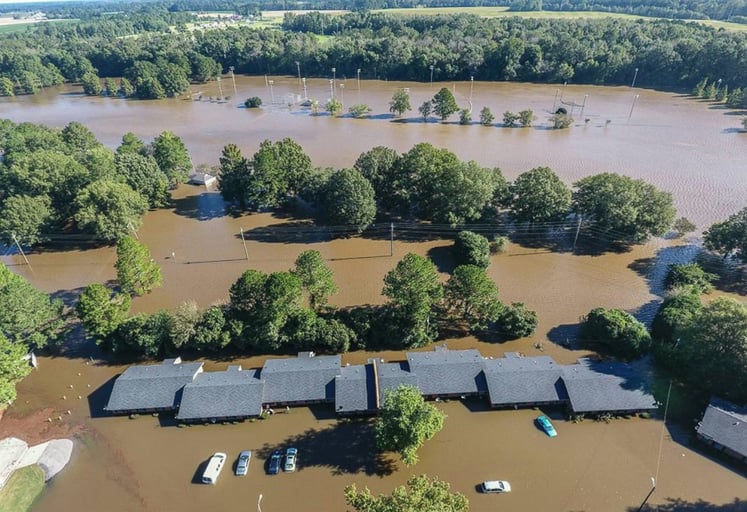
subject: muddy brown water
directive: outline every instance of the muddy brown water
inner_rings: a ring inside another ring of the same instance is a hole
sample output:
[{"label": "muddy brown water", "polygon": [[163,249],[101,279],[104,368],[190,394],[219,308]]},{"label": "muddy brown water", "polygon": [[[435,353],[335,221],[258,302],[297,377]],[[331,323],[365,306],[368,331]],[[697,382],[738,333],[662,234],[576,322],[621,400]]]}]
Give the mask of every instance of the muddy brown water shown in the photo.
[{"label": "muddy brown water", "polygon": [[[50,420],[26,425],[27,432],[54,432],[55,424],[82,428],[72,464],[49,485],[34,511],[103,510],[121,511],[222,510],[238,507],[254,510],[261,493],[261,510],[345,510],[342,490],[349,482],[385,493],[415,474],[425,473],[443,478],[469,497],[472,510],[616,511],[641,505],[658,470],[657,487],[649,502],[664,503],[673,498],[721,504],[747,496],[744,474],[688,445],[688,426],[663,426],[661,420],[626,419],[605,423],[569,423],[550,409],[560,436],[550,441],[531,424],[538,411],[485,411],[482,402],[439,402],[448,417],[444,430],[420,450],[420,464],[408,469],[392,458],[375,456],[371,428],[366,422],[339,422],[330,416],[331,408],[299,408],[261,422],[176,428],[168,419],[91,417],[108,397],[112,378],[125,369],[80,357],[40,358],[41,368],[20,384],[18,401],[6,414],[19,419],[36,410],[51,408]],[[262,140],[289,136],[299,141],[316,165],[349,166],[361,152],[380,144],[404,151],[422,140],[453,150],[459,157],[502,168],[509,178],[538,165],[549,165],[569,183],[590,173],[613,171],[644,178],[673,193],[679,211],[703,228],[747,205],[746,136],[737,132],[738,118],[683,96],[630,88],[475,83],[472,94],[475,111],[488,104],[499,119],[504,110],[534,109],[537,127],[527,130],[419,123],[411,112],[407,123],[389,123],[387,103],[396,87],[410,87],[415,108],[442,85],[377,82],[346,80],[344,104],[364,102],[373,106],[374,120],[331,119],[279,104],[254,112],[206,99],[219,93],[210,85],[193,88],[203,93],[203,100],[126,101],[83,97],[68,87],[35,96],[0,100],[0,117],[61,126],[74,119],[88,125],[104,143],[114,147],[128,130],[147,140],[168,128],[183,137],[196,163],[216,163],[222,145],[234,141],[250,156]],[[227,299],[227,288],[247,266],[268,272],[289,269],[298,253],[311,247],[320,251],[334,271],[341,292],[331,300],[336,305],[379,303],[383,277],[407,251],[432,256],[443,271],[449,270],[448,241],[394,242],[394,257],[389,257],[389,240],[368,238],[333,239],[308,229],[299,239],[266,235],[294,220],[267,213],[236,218],[226,215],[217,194],[186,185],[175,192],[175,208],[148,213],[139,234],[163,268],[164,286],[133,304],[135,312],[175,307],[189,298],[204,306]],[[508,351],[550,355],[566,364],[587,352],[563,348],[559,343],[572,336],[580,316],[597,306],[620,307],[650,319],[659,298],[666,263],[689,260],[696,250],[686,244],[656,240],[623,254],[576,255],[514,245],[504,254],[493,257],[489,272],[499,286],[503,302],[521,301],[539,312],[540,324],[535,338],[492,345],[470,337],[448,341],[450,348],[477,348],[485,355],[498,356]],[[85,244],[30,255],[30,269],[15,255],[2,260],[43,289],[70,300],[86,284],[114,279],[114,251]],[[201,464],[215,451],[225,451],[233,461],[241,449],[256,450],[248,477],[236,478],[227,467],[216,486],[193,484]],[[292,444],[300,448],[299,472],[269,477],[261,466],[271,449]],[[545,130],[556,92],[566,101],[587,102],[583,115],[575,109],[576,126],[564,132]],[[258,95],[269,103],[271,94],[262,77],[237,79],[238,99]],[[482,496],[474,488],[484,479],[509,479],[515,491],[506,496]],[[285,93],[299,94],[298,80],[275,76],[272,93],[279,102]],[[308,80],[310,97],[329,97],[328,80]],[[464,107],[470,95],[469,83],[450,83]],[[346,354],[344,363],[365,362],[370,353]],[[238,361],[245,367],[262,366],[262,357]],[[247,232],[248,263],[237,233]],[[403,358],[399,352],[378,353],[387,360]],[[207,369],[224,369],[225,362],[208,362]]]}]

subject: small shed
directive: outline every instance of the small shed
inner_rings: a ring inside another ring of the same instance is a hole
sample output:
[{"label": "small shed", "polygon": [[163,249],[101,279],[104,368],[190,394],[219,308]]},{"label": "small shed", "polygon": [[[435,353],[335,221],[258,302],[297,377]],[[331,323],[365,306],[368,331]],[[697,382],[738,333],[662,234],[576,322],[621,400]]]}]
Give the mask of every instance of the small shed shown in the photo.
[{"label": "small shed", "polygon": [[198,172],[190,175],[189,183],[195,185],[201,185],[207,188],[217,183],[217,177],[207,173],[202,172]]}]

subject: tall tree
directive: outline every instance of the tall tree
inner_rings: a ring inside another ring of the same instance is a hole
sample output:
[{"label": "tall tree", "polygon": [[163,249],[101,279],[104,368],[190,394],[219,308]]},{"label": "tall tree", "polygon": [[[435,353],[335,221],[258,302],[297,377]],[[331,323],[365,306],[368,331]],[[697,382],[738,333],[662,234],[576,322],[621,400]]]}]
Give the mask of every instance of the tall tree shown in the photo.
[{"label": "tall tree", "polygon": [[66,125],[61,132],[62,139],[73,154],[78,153],[84,153],[102,145],[96,138],[92,131],[81,123],[73,121]]},{"label": "tall tree", "polygon": [[458,265],[473,265],[485,269],[489,266],[490,260],[490,244],[487,238],[482,235],[469,231],[460,231],[457,236],[454,243],[453,250],[454,259]]},{"label": "tall tree", "polygon": [[311,171],[311,160],[300,145],[288,137],[276,143],[266,140],[261,143],[258,151],[253,156],[253,169],[250,192],[252,201],[255,207],[265,206],[276,207],[283,203],[289,194],[294,194],[300,190]]},{"label": "tall tree", "polygon": [[145,198],[126,184],[105,180],[99,180],[84,188],[77,196],[74,204],[76,211],[74,217],[80,229],[108,241],[114,241],[126,235],[139,227],[143,216],[148,209],[148,203]]},{"label": "tall tree", "polygon": [[644,354],[650,346],[650,336],[644,325],[627,312],[619,309],[613,309],[595,308],[585,317],[579,332],[579,339],[592,346],[602,347],[614,355],[627,359],[634,359]]},{"label": "tall tree", "polygon": [[404,463],[408,466],[416,464],[418,460],[417,451],[425,441],[430,439],[443,428],[445,414],[433,405],[426,403],[419,390],[413,386],[402,385],[395,389],[385,391],[384,398],[375,426],[377,448],[382,451],[395,451],[400,454]]},{"label": "tall tree", "polygon": [[97,96],[101,94],[102,88],[99,77],[95,73],[89,72],[82,76],[81,81],[82,87],[83,85],[83,90],[86,95]]},{"label": "tall tree", "polygon": [[21,343],[15,343],[10,340],[0,331],[0,411],[15,400],[16,396],[15,384],[31,372],[31,366],[23,357],[28,350],[25,344]]},{"label": "tall tree", "polygon": [[147,247],[130,236],[125,236],[117,242],[117,260],[115,264],[119,286],[123,293],[138,295],[144,295],[162,284],[161,269],[153,259]]},{"label": "tall tree", "polygon": [[527,222],[533,225],[537,223],[544,223],[562,219],[568,215],[571,202],[571,191],[549,167],[538,167],[519,175],[510,187],[511,199],[510,216],[518,222]]},{"label": "tall tree", "polygon": [[318,311],[326,305],[330,295],[337,293],[338,289],[334,281],[334,276],[332,271],[325,263],[319,251],[313,250],[308,250],[300,253],[295,262],[294,273],[299,277],[302,286],[307,292],[309,296],[309,302],[312,308]]},{"label": "tall tree", "polygon": [[187,182],[190,174],[193,168],[192,160],[182,140],[171,131],[164,131],[152,142],[152,149],[153,155],[160,168],[169,179],[173,187],[178,184]]},{"label": "tall tree", "polygon": [[250,187],[252,182],[251,171],[249,163],[243,156],[239,148],[233,144],[228,144],[223,148],[220,160],[220,172],[218,176],[218,181],[220,192],[224,200],[233,203],[237,203],[242,210],[250,205]]},{"label": "tall tree", "polygon": [[134,153],[144,155],[148,152],[144,141],[131,132],[128,132],[123,135],[122,140],[116,151],[117,154],[130,153]]},{"label": "tall tree", "polygon": [[747,207],[737,213],[731,216],[725,221],[715,223],[706,230],[704,238],[704,244],[707,249],[718,253],[725,257],[731,256],[735,256],[743,261],[747,261]]},{"label": "tall tree", "polygon": [[128,151],[117,155],[115,161],[117,174],[133,189],[147,199],[151,208],[159,208],[167,206],[170,200],[169,190],[169,180],[165,173],[161,170],[154,158],[150,156],[144,156],[138,153]]},{"label": "tall tree", "polygon": [[0,216],[0,238],[8,247],[14,243],[14,235],[22,245],[33,246],[48,239],[46,232],[53,214],[49,197],[45,195],[33,196],[20,195],[8,197],[2,204],[2,216]]},{"label": "tall tree", "polygon": [[129,294],[115,294],[103,285],[98,283],[94,283],[87,286],[82,293],[76,306],[76,312],[87,333],[97,339],[97,343],[101,343],[109,335],[116,330],[118,326],[126,320],[131,301]]},{"label": "tall tree", "polygon": [[393,113],[399,117],[404,113],[408,111],[412,110],[410,102],[410,96],[407,90],[400,88],[395,92],[389,104],[389,111]]},{"label": "tall tree", "polygon": [[433,105],[433,112],[440,117],[443,122],[459,110],[459,108],[453,95],[449,89],[444,87],[435,95],[432,101]]},{"label": "tall tree", "polygon": [[360,232],[366,229],[373,221],[376,215],[376,206],[374,198],[374,191],[370,183],[355,169],[342,169],[332,173],[327,181],[322,194],[323,200],[322,204],[325,220],[332,225],[346,225],[353,226]]},{"label": "tall tree", "polygon": [[368,151],[361,154],[355,162],[354,167],[372,184],[377,202],[381,205],[387,205],[386,197],[392,193],[392,188],[395,182],[395,177],[394,172],[400,159],[399,154],[393,149],[382,146],[377,146]]},{"label": "tall tree", "polygon": [[456,268],[446,284],[444,297],[446,308],[453,318],[463,321],[470,330],[485,330],[491,321],[495,319],[503,307],[499,300],[498,287],[489,277],[483,268],[472,265],[461,265]]},{"label": "tall tree", "polygon": [[538,324],[538,320],[536,312],[528,309],[523,302],[514,302],[509,305],[504,305],[495,320],[495,328],[498,333],[500,338],[507,339],[513,339],[532,336]]},{"label": "tall tree", "polygon": [[425,475],[411,477],[407,482],[406,486],[397,487],[390,495],[381,495],[374,497],[368,488],[358,491],[354,483],[345,488],[346,503],[358,512],[466,512],[470,509],[468,499],[461,493],[451,493],[449,484],[436,478],[430,479]]}]

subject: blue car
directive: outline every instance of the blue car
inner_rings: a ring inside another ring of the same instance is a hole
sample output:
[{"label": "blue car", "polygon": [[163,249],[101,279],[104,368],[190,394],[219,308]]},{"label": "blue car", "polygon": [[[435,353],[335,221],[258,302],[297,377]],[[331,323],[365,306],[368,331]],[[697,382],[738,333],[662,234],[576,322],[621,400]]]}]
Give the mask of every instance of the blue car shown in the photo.
[{"label": "blue car", "polygon": [[275,450],[272,454],[268,464],[268,474],[273,475],[278,474],[280,471],[282,459],[282,452],[279,450]]},{"label": "blue car", "polygon": [[554,427],[550,421],[549,418],[544,415],[541,415],[536,419],[537,423],[542,429],[549,437],[554,437],[558,435]]}]

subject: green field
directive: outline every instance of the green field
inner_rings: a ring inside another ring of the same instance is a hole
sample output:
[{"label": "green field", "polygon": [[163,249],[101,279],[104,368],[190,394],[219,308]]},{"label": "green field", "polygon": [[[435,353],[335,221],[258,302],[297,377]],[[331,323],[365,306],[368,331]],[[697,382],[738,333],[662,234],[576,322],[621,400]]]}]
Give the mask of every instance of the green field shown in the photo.
[{"label": "green field", "polygon": [[5,486],[0,492],[0,510],[5,511],[22,512],[26,512],[30,510],[33,503],[43,490],[44,484],[44,474],[41,468],[35,464],[15,471],[11,476]]},{"label": "green field", "polygon": [[23,32],[27,30],[31,27],[40,25],[42,23],[68,23],[78,21],[70,19],[63,20],[48,20],[41,22],[33,22],[14,24],[7,25],[3,24],[0,24],[0,34],[5,34]]}]

